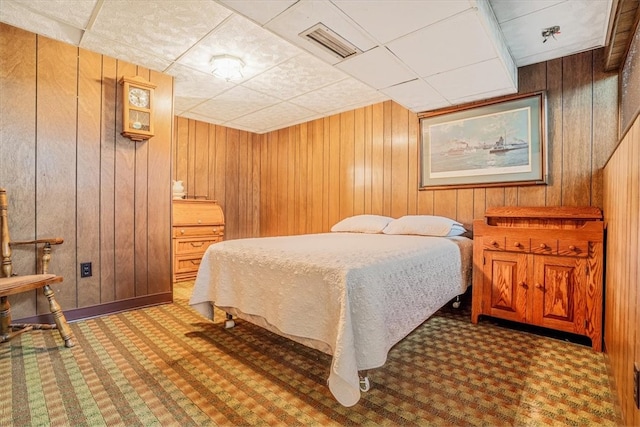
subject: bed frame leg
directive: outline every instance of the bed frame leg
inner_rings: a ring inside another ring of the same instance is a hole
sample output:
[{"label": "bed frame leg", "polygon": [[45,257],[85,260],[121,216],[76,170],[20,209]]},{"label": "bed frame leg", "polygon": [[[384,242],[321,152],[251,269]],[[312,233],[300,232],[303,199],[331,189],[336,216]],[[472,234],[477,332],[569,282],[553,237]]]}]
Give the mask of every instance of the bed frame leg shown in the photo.
[{"label": "bed frame leg", "polygon": [[232,315],[228,313],[226,313],[226,318],[224,327],[227,329],[233,328],[235,326],[235,322]]},{"label": "bed frame leg", "polygon": [[455,297],[455,301],[452,303],[452,307],[458,309],[460,307],[461,303],[460,297],[459,295]]},{"label": "bed frame leg", "polygon": [[358,371],[359,379],[359,387],[362,392],[366,392],[370,390],[370,382],[368,376],[368,371],[364,370],[366,371]]}]

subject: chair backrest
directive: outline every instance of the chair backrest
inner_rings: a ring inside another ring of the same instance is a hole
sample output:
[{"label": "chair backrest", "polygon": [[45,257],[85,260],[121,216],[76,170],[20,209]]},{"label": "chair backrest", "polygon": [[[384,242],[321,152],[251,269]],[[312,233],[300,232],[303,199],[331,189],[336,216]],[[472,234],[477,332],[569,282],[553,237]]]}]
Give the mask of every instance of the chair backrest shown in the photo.
[{"label": "chair backrest", "polygon": [[0,253],[2,260],[2,268],[1,277],[10,277],[12,274],[12,268],[11,255],[12,251],[10,245],[10,238],[8,226],[8,219],[7,215],[8,205],[6,190],[0,187]]}]

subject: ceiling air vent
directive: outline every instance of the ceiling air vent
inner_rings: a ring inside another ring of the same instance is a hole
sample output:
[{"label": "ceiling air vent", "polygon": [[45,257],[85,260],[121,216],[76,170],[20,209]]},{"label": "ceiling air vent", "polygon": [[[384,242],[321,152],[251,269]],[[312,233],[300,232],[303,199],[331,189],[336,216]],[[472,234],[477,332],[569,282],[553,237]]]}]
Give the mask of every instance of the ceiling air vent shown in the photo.
[{"label": "ceiling air vent", "polygon": [[362,53],[362,51],[345,39],[321,23],[315,25],[299,34],[301,37],[309,39],[323,47],[335,55],[343,59]]}]

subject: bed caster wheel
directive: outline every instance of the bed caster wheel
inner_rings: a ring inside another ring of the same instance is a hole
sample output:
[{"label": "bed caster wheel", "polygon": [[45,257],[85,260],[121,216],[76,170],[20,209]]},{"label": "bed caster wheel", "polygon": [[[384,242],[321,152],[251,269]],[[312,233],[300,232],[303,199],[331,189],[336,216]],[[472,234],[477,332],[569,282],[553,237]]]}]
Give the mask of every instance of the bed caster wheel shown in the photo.
[{"label": "bed caster wheel", "polygon": [[234,327],[235,325],[235,321],[231,319],[229,319],[225,321],[225,329],[229,329]]},{"label": "bed caster wheel", "polygon": [[359,381],[359,387],[362,392],[366,392],[370,390],[370,385],[369,378],[367,377],[361,377]]},{"label": "bed caster wheel", "polygon": [[461,301],[460,296],[456,296],[455,301],[453,301],[452,306],[452,307],[456,309],[460,308],[461,304]]}]

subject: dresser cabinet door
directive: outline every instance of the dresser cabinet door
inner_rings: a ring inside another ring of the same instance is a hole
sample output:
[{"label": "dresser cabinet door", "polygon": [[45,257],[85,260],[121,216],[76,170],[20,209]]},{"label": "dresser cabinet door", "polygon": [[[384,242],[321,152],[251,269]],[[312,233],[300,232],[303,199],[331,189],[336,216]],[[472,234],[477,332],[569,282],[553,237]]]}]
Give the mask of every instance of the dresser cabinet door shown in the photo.
[{"label": "dresser cabinet door", "polygon": [[485,304],[490,301],[488,315],[519,322],[525,322],[527,317],[527,302],[529,287],[527,282],[528,266],[528,259],[526,254],[508,252],[486,251],[484,263],[484,292],[483,303]]},{"label": "dresser cabinet door", "polygon": [[532,315],[530,322],[541,326],[578,334],[585,334],[585,291],[588,279],[587,272],[587,264],[584,258],[574,257],[535,256],[534,261]]}]

